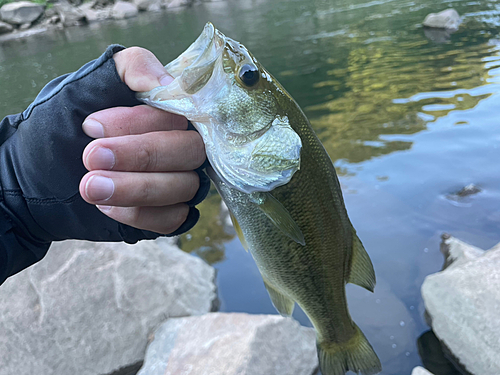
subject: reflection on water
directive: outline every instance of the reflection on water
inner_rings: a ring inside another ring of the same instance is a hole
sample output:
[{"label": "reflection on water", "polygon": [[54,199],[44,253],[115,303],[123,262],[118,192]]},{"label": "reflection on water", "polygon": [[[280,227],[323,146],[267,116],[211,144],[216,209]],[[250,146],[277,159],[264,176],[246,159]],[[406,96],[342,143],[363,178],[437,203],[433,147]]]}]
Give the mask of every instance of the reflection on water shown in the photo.
[{"label": "reflection on water", "polygon": [[[167,13],[144,14],[134,19],[59,30],[27,40],[0,44],[0,116],[19,111],[26,107],[43,85],[56,76],[76,69],[91,58],[95,58],[111,43],[142,46],[151,50],[165,63],[177,56],[197,37],[207,21],[211,21],[226,34],[245,44],[302,106],[337,167],[350,217],[374,263],[378,283],[374,295],[354,286],[348,286],[350,312],[382,360],[385,375],[409,374],[414,366],[421,364],[417,348],[417,338],[429,328],[424,321],[420,287],[425,276],[441,269],[442,257],[438,250],[441,232],[447,232],[479,247],[488,248],[499,242],[500,158],[500,125],[498,119],[500,104],[500,61],[499,48],[500,4],[494,1],[442,0],[272,0],[226,0]],[[181,237],[182,249],[197,254],[218,269],[217,279],[222,311],[241,311],[253,313],[275,313],[254,263],[228,228],[220,210],[220,198],[214,191],[200,206],[201,222],[188,234]],[[460,29],[452,35],[437,35],[422,28],[421,23],[426,14],[442,10],[452,5],[464,18]],[[455,201],[447,197],[472,183],[482,188],[480,193]],[[305,325],[310,324],[299,308],[293,316]]]},{"label": "reflection on water", "polygon": [[224,243],[234,238],[235,233],[232,227],[228,225],[228,217],[221,210],[221,198],[213,188],[209,195],[198,207],[201,213],[200,219],[194,231],[180,236],[180,245],[183,250],[187,252],[194,252],[211,265],[224,260]]}]

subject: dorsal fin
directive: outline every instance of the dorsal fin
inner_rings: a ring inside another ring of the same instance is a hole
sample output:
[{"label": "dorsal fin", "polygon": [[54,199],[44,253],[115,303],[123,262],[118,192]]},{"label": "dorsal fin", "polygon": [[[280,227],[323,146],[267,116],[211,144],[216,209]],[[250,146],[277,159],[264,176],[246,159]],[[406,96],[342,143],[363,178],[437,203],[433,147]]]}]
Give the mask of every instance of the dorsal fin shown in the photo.
[{"label": "dorsal fin", "polygon": [[353,238],[352,243],[352,256],[350,272],[347,282],[360,286],[372,292],[374,291],[376,280],[373,265],[368,255],[356,233],[355,229],[351,225]]}]

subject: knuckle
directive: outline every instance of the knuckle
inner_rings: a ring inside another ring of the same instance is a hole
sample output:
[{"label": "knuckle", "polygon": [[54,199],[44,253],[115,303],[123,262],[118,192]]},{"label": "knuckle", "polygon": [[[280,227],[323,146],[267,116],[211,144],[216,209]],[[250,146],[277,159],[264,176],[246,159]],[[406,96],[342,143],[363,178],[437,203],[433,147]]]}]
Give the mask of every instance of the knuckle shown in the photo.
[{"label": "knuckle", "polygon": [[157,153],[152,150],[148,147],[142,146],[135,154],[135,160],[136,170],[142,172],[147,171],[151,171],[155,170],[155,168],[158,162],[157,157]]},{"label": "knuckle", "polygon": [[152,179],[148,178],[145,178],[143,182],[141,192],[142,190],[142,195],[141,200],[145,200],[147,202],[154,202],[156,198],[156,194],[157,190],[156,185]]}]

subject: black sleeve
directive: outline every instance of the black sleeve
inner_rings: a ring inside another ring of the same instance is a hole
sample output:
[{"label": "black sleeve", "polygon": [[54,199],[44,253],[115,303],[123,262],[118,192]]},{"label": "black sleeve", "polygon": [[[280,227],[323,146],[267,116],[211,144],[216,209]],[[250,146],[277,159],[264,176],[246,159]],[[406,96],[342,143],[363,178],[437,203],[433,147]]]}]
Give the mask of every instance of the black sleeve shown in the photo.
[{"label": "black sleeve", "polygon": [[[134,93],[120,80],[112,56],[124,47],[113,45],[102,56],[84,66],[76,72],[57,78],[45,86],[31,105],[23,113],[6,117],[0,123],[0,284],[7,278],[43,258],[52,241],[68,239],[82,239],[96,241],[123,241],[133,243],[139,240],[157,238],[159,234],[134,228],[117,222],[101,213],[96,207],[85,202],[79,194],[79,183],[86,171],[82,161],[83,150],[91,139],[82,132],[82,122],[90,113],[115,106],[132,106],[139,105]],[[198,171],[200,175],[200,190],[194,200],[189,202],[192,207],[186,221],[172,236],[187,231],[197,222],[200,213],[193,207],[203,199],[208,191],[209,182],[202,172]]]}]

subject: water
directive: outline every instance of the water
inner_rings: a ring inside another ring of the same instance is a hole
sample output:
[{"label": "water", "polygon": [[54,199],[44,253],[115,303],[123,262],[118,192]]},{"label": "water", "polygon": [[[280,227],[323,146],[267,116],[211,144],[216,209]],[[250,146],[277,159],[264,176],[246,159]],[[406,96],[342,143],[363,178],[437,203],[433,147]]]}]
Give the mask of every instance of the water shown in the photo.
[{"label": "water", "polygon": [[[376,293],[371,294],[356,286],[348,285],[349,305],[353,318],[366,334],[382,361],[385,375],[409,374],[413,367],[421,363],[417,350],[417,338],[428,328],[423,319],[424,306],[420,294],[420,287],[426,275],[440,270],[443,261],[439,249],[440,235],[446,231],[481,248],[488,248],[500,241],[500,175],[497,170],[500,157],[500,60],[499,49],[500,4],[490,1],[418,0],[414,1],[378,0],[323,1],[319,0],[272,1],[268,0],[240,1],[233,0],[210,3],[170,13],[150,13],[124,22],[109,22],[51,32],[24,40],[0,43],[0,117],[23,110],[49,79],[76,69],[102,52],[108,44],[138,45],[151,50],[166,63],[184,50],[196,37],[209,20],[228,35],[245,44],[263,64],[276,76],[303,108],[337,167],[349,215],[373,261],[377,275]],[[275,314],[252,259],[220,218],[220,198],[213,192],[201,206],[202,217],[195,229],[180,239],[183,249],[197,254],[218,268],[218,284],[222,311]],[[464,18],[464,25],[453,35],[431,35],[420,26],[425,14],[454,6]],[[478,194],[458,200],[447,197],[472,182],[483,190]],[[302,324],[309,325],[305,316],[298,308],[294,315]]]}]

